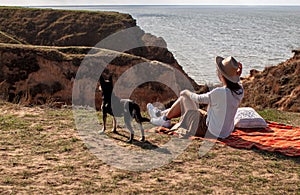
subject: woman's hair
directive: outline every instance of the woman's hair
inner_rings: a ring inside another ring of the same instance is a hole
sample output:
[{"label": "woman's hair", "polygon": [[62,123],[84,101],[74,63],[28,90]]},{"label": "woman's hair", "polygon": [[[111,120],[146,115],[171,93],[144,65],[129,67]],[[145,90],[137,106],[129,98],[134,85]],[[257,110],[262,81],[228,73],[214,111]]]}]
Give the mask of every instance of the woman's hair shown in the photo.
[{"label": "woman's hair", "polygon": [[230,89],[231,91],[232,92],[233,92],[238,95],[241,95],[243,93],[243,89],[241,85],[238,83],[234,83],[229,80],[224,76],[221,73],[218,69],[217,67],[216,73],[217,71],[217,75],[221,81],[221,78],[225,81],[226,85],[226,87]]},{"label": "woman's hair", "polygon": [[239,83],[234,83],[230,81],[226,78],[223,76],[223,78],[226,83],[226,87],[230,89],[231,91],[232,92],[233,92],[238,95],[241,95],[243,93],[243,89]]}]

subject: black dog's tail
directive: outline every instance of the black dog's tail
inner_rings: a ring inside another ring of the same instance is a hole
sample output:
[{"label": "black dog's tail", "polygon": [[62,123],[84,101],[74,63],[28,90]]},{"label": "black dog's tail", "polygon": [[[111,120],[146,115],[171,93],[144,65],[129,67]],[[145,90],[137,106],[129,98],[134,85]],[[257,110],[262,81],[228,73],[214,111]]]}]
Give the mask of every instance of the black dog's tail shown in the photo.
[{"label": "black dog's tail", "polygon": [[149,119],[145,117],[141,117],[141,122],[150,122],[150,119]]}]

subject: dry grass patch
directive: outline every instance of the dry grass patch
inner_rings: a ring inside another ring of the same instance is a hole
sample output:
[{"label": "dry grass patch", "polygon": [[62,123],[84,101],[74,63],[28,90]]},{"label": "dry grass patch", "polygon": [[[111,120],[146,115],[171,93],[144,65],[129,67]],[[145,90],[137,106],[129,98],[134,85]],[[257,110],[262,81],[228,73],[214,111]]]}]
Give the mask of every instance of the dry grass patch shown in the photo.
[{"label": "dry grass patch", "polygon": [[[1,175],[0,182],[0,192],[4,194],[91,194],[135,194],[139,193],[164,194],[228,194],[232,193],[245,194],[297,194],[299,190],[300,159],[287,157],[279,154],[260,151],[235,149],[218,143],[203,157],[199,159],[198,152],[202,142],[195,141],[176,159],[162,167],[143,172],[134,172],[117,169],[104,163],[89,152],[85,144],[81,141],[75,128],[74,121],[71,109],[56,109],[35,107],[31,108],[0,102],[0,171]],[[141,143],[137,141],[132,145],[124,143],[129,133],[125,130],[119,129],[120,134],[113,134],[107,131],[108,136],[121,146],[134,150],[145,150],[155,146],[157,147],[171,139],[166,135],[152,134],[148,133],[146,143]]]}]

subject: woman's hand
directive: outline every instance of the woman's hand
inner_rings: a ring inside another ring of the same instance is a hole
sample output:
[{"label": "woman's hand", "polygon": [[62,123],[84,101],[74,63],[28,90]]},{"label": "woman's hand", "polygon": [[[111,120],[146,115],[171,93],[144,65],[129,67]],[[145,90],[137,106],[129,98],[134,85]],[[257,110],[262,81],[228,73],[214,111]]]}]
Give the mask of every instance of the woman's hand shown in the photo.
[{"label": "woman's hand", "polygon": [[180,92],[180,96],[190,96],[192,92],[186,89]]},{"label": "woman's hand", "polygon": [[241,62],[238,62],[238,68],[237,73],[239,76],[243,73],[242,72],[243,67]]}]

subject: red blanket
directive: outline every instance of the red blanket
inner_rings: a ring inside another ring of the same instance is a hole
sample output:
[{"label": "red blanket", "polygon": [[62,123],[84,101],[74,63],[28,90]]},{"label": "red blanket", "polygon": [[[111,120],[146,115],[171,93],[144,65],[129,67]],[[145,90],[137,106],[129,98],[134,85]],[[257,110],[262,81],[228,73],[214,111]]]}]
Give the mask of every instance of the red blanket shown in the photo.
[{"label": "red blanket", "polygon": [[[225,144],[232,147],[249,149],[254,148],[259,148],[257,149],[273,152],[279,152],[287,156],[300,156],[300,127],[294,127],[276,123],[274,122],[268,122],[268,127],[264,129],[236,129],[227,139],[210,140]],[[156,130],[160,133],[175,134],[166,129],[161,127]],[[191,139],[198,139],[203,140],[204,138],[192,136]]]}]

